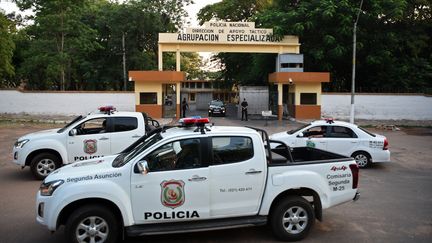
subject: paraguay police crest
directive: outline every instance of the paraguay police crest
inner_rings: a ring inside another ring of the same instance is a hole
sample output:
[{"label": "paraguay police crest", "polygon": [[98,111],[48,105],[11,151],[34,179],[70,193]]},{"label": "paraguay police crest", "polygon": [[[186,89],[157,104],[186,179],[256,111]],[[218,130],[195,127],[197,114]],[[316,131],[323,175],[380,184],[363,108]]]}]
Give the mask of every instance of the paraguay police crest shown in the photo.
[{"label": "paraguay police crest", "polygon": [[173,209],[178,207],[184,204],[185,200],[184,185],[186,184],[181,180],[170,180],[168,181],[164,181],[160,184],[161,186],[161,199],[162,205]]},{"label": "paraguay police crest", "polygon": [[88,154],[92,154],[97,152],[97,140],[93,139],[87,139],[89,140],[84,140],[84,152]]}]

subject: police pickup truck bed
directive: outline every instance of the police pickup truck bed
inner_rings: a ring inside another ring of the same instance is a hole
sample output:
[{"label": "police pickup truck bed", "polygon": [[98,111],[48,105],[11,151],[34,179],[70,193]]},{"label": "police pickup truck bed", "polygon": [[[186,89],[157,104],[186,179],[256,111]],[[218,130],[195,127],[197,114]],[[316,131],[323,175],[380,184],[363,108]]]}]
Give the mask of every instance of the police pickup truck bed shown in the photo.
[{"label": "police pickup truck bed", "polygon": [[42,131],[25,135],[17,140],[13,148],[13,163],[20,165],[22,167],[29,166],[34,176],[38,179],[43,179],[50,173],[64,164],[68,164],[78,161],[102,157],[118,153],[140,138],[148,132],[159,126],[159,123],[149,117],[145,113],[133,112],[122,112],[112,111],[113,107],[101,107],[100,111],[84,116],[79,116],[64,127],[60,129],[54,129]]},{"label": "police pickup truck bed", "polygon": [[289,148],[283,144],[271,151],[267,134],[262,130],[243,127],[229,127],[205,126],[206,119],[185,119],[183,127],[164,129],[160,128],[141,139],[118,155],[79,162],[62,167],[49,175],[42,184],[36,198],[37,221],[52,231],[65,224],[65,238],[70,242],[88,241],[113,242],[125,235],[134,236],[220,229],[269,224],[277,238],[283,240],[301,240],[307,235],[316,219],[322,220],[322,210],[358,198],[358,167],[353,159],[311,148]]}]

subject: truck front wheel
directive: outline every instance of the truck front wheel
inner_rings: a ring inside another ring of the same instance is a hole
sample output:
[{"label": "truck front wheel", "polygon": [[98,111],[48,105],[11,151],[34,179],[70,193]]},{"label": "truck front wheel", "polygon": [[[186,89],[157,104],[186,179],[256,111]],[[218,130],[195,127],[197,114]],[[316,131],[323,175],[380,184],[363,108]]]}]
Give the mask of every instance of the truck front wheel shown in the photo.
[{"label": "truck front wheel", "polygon": [[275,235],[279,240],[288,241],[297,241],[301,240],[306,237],[314,223],[315,220],[314,211],[311,205],[308,201],[298,195],[293,197],[289,197],[281,201],[272,212],[270,222],[272,230]]},{"label": "truck front wheel", "polygon": [[66,241],[70,243],[92,242],[109,243],[117,242],[119,235],[119,228],[118,221],[107,207],[92,205],[88,205],[80,208],[73,212],[67,221],[65,231]]},{"label": "truck front wheel", "polygon": [[44,152],[37,155],[31,160],[30,166],[32,174],[34,175],[36,179],[42,180],[55,170],[60,167],[61,162],[59,158],[55,155],[51,153]]}]

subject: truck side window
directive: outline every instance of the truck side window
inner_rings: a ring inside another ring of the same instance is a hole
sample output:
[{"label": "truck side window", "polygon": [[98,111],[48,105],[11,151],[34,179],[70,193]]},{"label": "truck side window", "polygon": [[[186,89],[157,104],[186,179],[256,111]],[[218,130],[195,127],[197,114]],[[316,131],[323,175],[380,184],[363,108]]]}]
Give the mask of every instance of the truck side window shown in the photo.
[{"label": "truck side window", "polygon": [[254,154],[253,148],[252,139],[248,137],[240,137],[234,136],[232,137],[213,137],[212,142],[213,164],[218,165],[216,164],[221,164],[234,163],[244,161],[252,158]]},{"label": "truck side window", "polygon": [[161,171],[183,169],[189,169],[202,167],[201,156],[201,150],[200,139],[185,139],[166,144],[158,148],[150,154],[146,156],[145,160],[147,160],[150,172],[155,171]]},{"label": "truck side window", "polygon": [[87,135],[92,134],[105,133],[106,131],[106,118],[95,118],[97,119],[92,119],[82,123],[76,127],[78,136],[79,135]]},{"label": "truck side window", "polygon": [[138,126],[138,122],[136,117],[114,117],[110,119],[112,119],[114,126],[114,132],[119,132],[135,130]]},{"label": "truck side window", "polygon": [[336,138],[356,138],[358,137],[350,128],[339,126],[331,126],[329,137]]}]

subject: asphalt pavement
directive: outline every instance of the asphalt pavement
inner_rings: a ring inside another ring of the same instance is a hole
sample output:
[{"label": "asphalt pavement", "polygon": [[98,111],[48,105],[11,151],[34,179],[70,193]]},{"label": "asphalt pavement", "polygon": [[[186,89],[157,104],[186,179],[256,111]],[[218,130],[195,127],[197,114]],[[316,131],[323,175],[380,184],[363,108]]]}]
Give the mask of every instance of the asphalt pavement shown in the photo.
[{"label": "asphalt pavement", "polygon": [[[350,202],[324,211],[324,221],[316,223],[310,234],[303,242],[432,242],[432,128],[407,128],[400,131],[372,130],[377,133],[385,135],[389,139],[393,162],[384,164],[375,164],[372,168],[361,170],[360,175],[360,182],[361,198],[356,202]],[[64,242],[63,227],[52,234],[44,227],[35,222],[35,198],[40,182],[33,179],[28,168],[22,169],[12,163],[12,147],[17,138],[27,133],[62,126],[59,124],[19,123],[0,122],[0,242],[11,243],[44,242]],[[269,227],[265,227],[242,228],[238,229],[132,238],[128,238],[124,242],[275,242]],[[291,121],[269,121],[259,120],[241,121],[232,114],[227,117],[215,117],[211,120],[217,125],[232,125],[241,126],[248,125],[262,128],[272,133],[294,128],[302,125]]]}]

